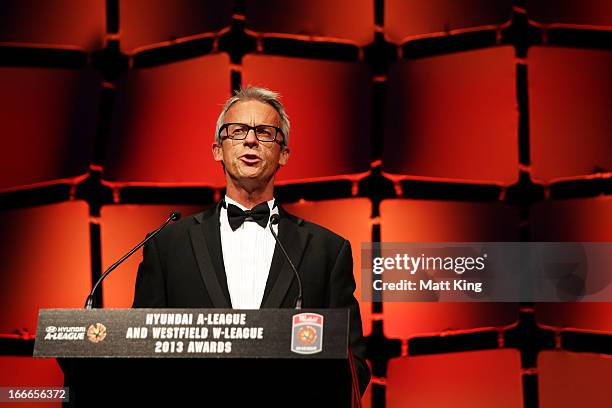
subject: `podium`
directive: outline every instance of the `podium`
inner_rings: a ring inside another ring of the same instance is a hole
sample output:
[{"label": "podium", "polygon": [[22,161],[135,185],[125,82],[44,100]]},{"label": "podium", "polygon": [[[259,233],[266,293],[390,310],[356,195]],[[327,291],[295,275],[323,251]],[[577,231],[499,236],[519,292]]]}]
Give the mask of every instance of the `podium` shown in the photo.
[{"label": "podium", "polygon": [[160,406],[260,406],[359,407],[360,400],[353,360],[348,344],[349,309],[271,309],[249,310],[216,309],[40,309],[33,357],[56,358],[65,376],[65,386],[69,388],[69,400],[63,406],[117,406],[127,404]]}]

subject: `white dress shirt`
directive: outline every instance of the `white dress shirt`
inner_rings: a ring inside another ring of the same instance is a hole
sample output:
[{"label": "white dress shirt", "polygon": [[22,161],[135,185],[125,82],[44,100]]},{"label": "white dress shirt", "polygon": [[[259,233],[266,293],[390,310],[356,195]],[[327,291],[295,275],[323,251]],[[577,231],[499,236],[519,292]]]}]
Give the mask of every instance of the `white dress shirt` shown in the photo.
[{"label": "white dress shirt", "polygon": [[[233,231],[228,221],[226,208],[222,206],[220,213],[220,233],[223,258],[232,308],[237,309],[259,309],[262,301],[276,242],[269,229],[269,221],[265,229],[253,221],[245,221],[240,227]],[[267,203],[270,209],[270,215],[278,213],[278,208],[274,206],[275,199],[270,199]],[[235,205],[244,211],[248,209],[225,195],[225,203]],[[278,225],[273,225],[274,231],[278,234]]]}]

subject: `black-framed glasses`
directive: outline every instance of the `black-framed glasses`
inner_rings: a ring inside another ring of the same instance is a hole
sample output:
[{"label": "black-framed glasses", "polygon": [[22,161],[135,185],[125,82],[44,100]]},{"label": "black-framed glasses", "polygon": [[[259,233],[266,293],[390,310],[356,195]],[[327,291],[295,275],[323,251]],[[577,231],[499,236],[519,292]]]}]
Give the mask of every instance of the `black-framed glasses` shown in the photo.
[{"label": "black-framed glasses", "polygon": [[229,139],[236,140],[244,140],[252,129],[253,130],[258,141],[263,142],[276,142],[282,145],[284,140],[277,140],[278,134],[283,135],[282,130],[278,127],[270,125],[262,125],[252,126],[241,123],[225,123],[220,127],[219,134],[221,140]]}]

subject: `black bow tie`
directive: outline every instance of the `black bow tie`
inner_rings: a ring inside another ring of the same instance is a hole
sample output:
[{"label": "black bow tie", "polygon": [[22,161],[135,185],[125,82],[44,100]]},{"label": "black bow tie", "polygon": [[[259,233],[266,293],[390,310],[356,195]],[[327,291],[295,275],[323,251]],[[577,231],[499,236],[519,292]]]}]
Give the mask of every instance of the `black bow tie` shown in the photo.
[{"label": "black bow tie", "polygon": [[253,209],[244,211],[237,206],[232,204],[227,204],[227,213],[229,224],[233,231],[240,227],[244,222],[246,220],[253,220],[263,228],[266,228],[270,217],[270,210],[267,202],[263,202],[254,207]]}]

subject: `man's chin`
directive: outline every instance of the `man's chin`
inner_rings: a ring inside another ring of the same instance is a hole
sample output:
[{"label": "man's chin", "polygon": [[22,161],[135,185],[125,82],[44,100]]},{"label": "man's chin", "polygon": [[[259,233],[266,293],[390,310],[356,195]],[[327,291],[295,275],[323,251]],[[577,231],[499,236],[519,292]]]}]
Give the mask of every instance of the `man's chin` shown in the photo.
[{"label": "man's chin", "polygon": [[239,174],[239,178],[253,180],[255,180],[263,178],[261,173],[257,171],[258,172],[243,172]]},{"label": "man's chin", "polygon": [[253,172],[245,171],[239,171],[234,174],[231,178],[232,178],[240,182],[246,182],[252,184],[258,182],[264,184],[268,181],[266,179],[260,171],[251,171]]},{"label": "man's chin", "polygon": [[236,173],[239,177],[250,178],[263,178],[264,168],[258,165],[248,166],[250,165],[241,165],[236,169]]}]

